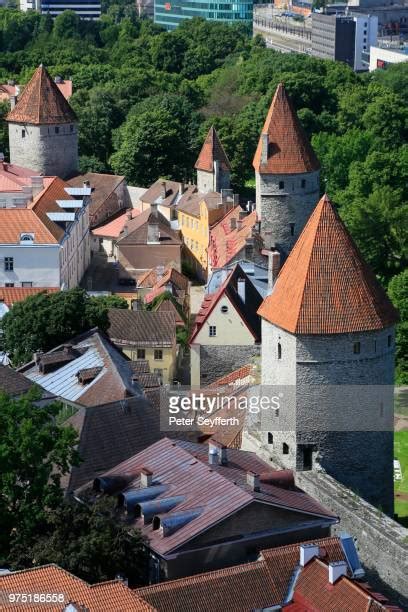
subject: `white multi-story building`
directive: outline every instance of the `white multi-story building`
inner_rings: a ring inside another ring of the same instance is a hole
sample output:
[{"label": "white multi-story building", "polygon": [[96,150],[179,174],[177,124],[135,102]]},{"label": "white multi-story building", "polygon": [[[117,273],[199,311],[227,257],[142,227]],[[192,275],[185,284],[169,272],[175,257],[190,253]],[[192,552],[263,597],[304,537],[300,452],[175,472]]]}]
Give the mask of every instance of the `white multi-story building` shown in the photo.
[{"label": "white multi-story building", "polygon": [[66,289],[78,286],[90,262],[89,210],[90,188],[71,188],[58,177],[44,178],[44,187],[32,201],[21,207],[0,208],[0,287],[54,287]]},{"label": "white multi-story building", "polygon": [[36,10],[44,14],[49,14],[54,18],[66,10],[71,10],[78,14],[81,18],[90,20],[99,19],[101,12],[101,4],[100,0],[33,0],[20,0],[20,9],[25,12],[31,10]]}]

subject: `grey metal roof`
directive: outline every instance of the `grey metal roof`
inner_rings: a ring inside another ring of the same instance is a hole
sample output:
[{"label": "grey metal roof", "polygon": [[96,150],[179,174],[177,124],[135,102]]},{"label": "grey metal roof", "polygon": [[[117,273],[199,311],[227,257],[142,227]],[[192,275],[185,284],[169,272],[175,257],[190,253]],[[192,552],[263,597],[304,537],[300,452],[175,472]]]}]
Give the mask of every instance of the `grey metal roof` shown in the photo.
[{"label": "grey metal roof", "polygon": [[81,200],[56,200],[56,202],[60,207],[64,209],[77,208],[82,208],[85,201]]},{"label": "grey metal roof", "polygon": [[[67,400],[75,401],[100,379],[108,369],[104,366],[104,362],[96,347],[90,346],[84,354],[55,371],[46,374],[42,374],[35,365],[24,374],[32,381],[40,385],[50,392]],[[94,367],[102,367],[101,372],[88,384],[84,385],[79,383],[76,375],[79,370]]]},{"label": "grey metal roof", "polygon": [[74,196],[87,196],[91,195],[92,191],[92,187],[65,187],[65,190],[69,195]]},{"label": "grey metal roof", "polygon": [[75,213],[67,212],[48,212],[47,215],[50,220],[58,222],[59,221],[75,221]]}]

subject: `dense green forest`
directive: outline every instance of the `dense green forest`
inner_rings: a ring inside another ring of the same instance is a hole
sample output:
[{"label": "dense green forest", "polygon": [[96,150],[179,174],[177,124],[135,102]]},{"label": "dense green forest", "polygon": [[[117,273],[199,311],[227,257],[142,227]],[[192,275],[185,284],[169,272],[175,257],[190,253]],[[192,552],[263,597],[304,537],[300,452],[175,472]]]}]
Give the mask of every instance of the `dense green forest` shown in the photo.
[{"label": "dense green forest", "polygon": [[[216,125],[232,164],[234,189],[242,195],[253,197],[253,175],[252,159],[263,122],[277,84],[284,81],[322,163],[322,191],[326,190],[335,202],[359,246],[386,288],[392,279],[394,289],[391,293],[400,306],[407,298],[407,245],[408,108],[408,64],[400,64],[370,74],[356,75],[346,65],[295,54],[281,54],[265,48],[261,38],[252,39],[246,27],[196,20],[186,21],[176,31],[166,32],[148,20],[139,20],[131,6],[115,4],[98,22],[83,22],[73,13],[67,11],[53,22],[50,17],[4,9],[0,11],[0,83],[12,78],[22,83],[27,82],[38,63],[43,62],[52,74],[73,79],[74,93],[71,101],[80,121],[81,169],[125,174],[131,184],[147,186],[160,176],[178,179],[193,179],[193,165],[205,134],[211,124]],[[398,377],[408,383],[408,377],[400,348]],[[0,150],[7,152],[6,129],[0,126]],[[406,322],[400,326],[400,346],[407,346]],[[7,111],[3,103],[0,114]]]}]

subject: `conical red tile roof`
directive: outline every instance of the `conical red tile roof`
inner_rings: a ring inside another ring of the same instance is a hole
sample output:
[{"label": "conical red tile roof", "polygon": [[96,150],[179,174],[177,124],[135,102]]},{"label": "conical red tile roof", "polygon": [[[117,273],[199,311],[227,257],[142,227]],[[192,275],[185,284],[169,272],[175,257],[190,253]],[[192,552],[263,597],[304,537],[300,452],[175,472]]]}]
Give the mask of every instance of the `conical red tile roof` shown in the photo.
[{"label": "conical red tile roof", "polygon": [[268,157],[266,163],[262,163],[261,155],[262,151],[262,135],[259,140],[253,162],[253,166],[257,172],[275,174],[290,174],[305,173],[319,170],[320,166],[319,162],[298,119],[296,112],[282,82],[277,88],[263,128],[262,134],[268,134]]},{"label": "conical red tile roof", "polygon": [[41,64],[34,73],[30,81],[26,86],[21,94],[15,107],[11,110],[6,119],[10,122],[25,123],[35,125],[43,125],[52,124],[71,123],[77,120],[74,112],[65,98],[44,67]]},{"label": "conical red tile roof", "polygon": [[398,314],[372,272],[363,259],[351,237],[326,194],[318,204],[281,270],[271,295],[265,299],[258,311],[259,315],[274,324],[290,332],[300,334],[333,334],[384,329],[398,321]]},{"label": "conical red tile roof", "polygon": [[195,165],[195,169],[209,172],[213,172],[213,167],[214,161],[218,161],[224,171],[230,171],[231,169],[230,163],[216,131],[214,127],[212,126],[209,131]]}]

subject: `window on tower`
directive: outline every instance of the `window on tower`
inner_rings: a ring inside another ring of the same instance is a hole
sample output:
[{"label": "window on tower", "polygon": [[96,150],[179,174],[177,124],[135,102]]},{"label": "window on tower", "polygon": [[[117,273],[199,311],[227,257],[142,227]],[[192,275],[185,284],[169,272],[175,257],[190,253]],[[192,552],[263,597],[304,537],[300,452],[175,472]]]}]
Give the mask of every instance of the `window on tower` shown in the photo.
[{"label": "window on tower", "polygon": [[21,134],[22,138],[25,138],[26,134],[26,130],[24,129],[22,129]]},{"label": "window on tower", "polygon": [[282,358],[282,348],[280,343],[278,343],[277,348],[277,358],[280,359]]},{"label": "window on tower", "polygon": [[295,232],[295,225],[296,224],[292,223],[290,225],[290,235],[293,236],[294,236]]},{"label": "window on tower", "polygon": [[289,448],[288,444],[284,443],[283,442],[282,449],[282,453],[286,455],[289,454]]},{"label": "window on tower", "polygon": [[391,347],[392,345],[392,335],[388,335],[387,341],[388,347]]},{"label": "window on tower", "polygon": [[270,432],[268,432],[268,444],[273,444],[273,434]]},{"label": "window on tower", "polygon": [[279,181],[279,189],[282,190],[284,189],[284,181]]},{"label": "window on tower", "polygon": [[59,134],[59,128],[57,125],[55,128],[55,133],[58,134]]},{"label": "window on tower", "polygon": [[301,188],[303,188],[303,190],[306,186],[306,179],[302,179],[301,182]]},{"label": "window on tower", "polygon": [[361,349],[361,345],[360,342],[355,342],[353,346],[353,353],[356,354],[360,354]]}]

